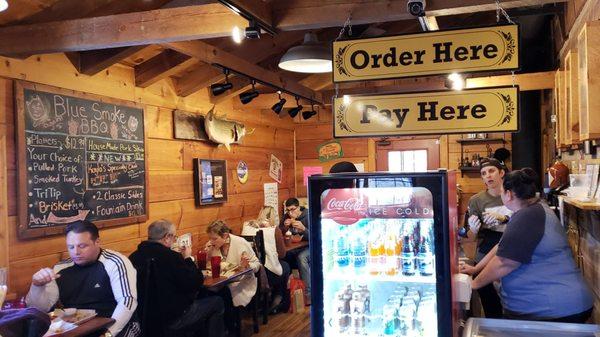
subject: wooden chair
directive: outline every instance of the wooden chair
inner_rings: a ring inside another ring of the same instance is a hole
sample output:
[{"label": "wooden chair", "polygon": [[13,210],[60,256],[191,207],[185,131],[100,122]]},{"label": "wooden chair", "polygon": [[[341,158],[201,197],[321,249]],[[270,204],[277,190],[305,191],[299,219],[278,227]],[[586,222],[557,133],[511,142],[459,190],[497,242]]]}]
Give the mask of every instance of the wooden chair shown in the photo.
[{"label": "wooden chair", "polygon": [[[265,272],[260,270],[256,273],[257,281],[258,279],[257,287],[257,291],[252,300],[253,310],[254,331],[258,334],[258,312],[261,311],[263,318],[263,324],[267,324],[268,322],[269,299],[270,295],[268,289],[268,284],[264,284],[260,273]],[[241,236],[249,242],[250,242],[263,270],[266,256],[264,241],[264,234],[262,230],[258,230],[255,236]]]}]

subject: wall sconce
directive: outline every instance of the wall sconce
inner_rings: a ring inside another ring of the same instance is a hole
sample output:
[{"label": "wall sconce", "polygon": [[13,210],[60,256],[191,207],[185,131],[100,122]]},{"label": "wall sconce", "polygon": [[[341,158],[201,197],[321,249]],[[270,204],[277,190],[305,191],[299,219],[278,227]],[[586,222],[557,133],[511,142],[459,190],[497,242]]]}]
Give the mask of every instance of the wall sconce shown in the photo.
[{"label": "wall sconce", "polygon": [[291,118],[295,118],[302,109],[303,108],[302,105],[299,104],[299,99],[296,95],[295,100],[296,98],[297,107],[292,108],[288,110],[288,113]]},{"label": "wall sconce", "polygon": [[250,103],[253,99],[259,96],[259,92],[255,89],[255,80],[252,80],[252,89],[243,93],[239,94],[239,97],[242,104],[246,104]]},{"label": "wall sconce", "polygon": [[225,79],[225,83],[217,83],[213,84],[210,86],[211,92],[213,96],[217,96],[232,88],[233,84],[229,82],[228,78],[229,72],[229,70],[225,68],[223,71],[226,77]]},{"label": "wall sconce", "polygon": [[281,91],[278,91],[278,93],[279,101],[273,105],[271,109],[276,113],[279,114],[283,108],[286,102],[286,99],[281,97]]}]

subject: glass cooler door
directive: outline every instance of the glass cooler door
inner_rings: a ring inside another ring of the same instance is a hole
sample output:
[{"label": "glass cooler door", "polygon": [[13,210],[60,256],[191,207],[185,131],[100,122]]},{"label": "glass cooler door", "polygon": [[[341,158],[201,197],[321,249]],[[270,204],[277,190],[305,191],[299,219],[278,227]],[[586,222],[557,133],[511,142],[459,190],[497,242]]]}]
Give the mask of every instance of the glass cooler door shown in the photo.
[{"label": "glass cooler door", "polygon": [[[426,337],[451,336],[438,329],[439,322],[449,326],[450,309],[450,297],[448,264],[443,261],[447,253],[446,224],[442,217],[441,182],[434,184],[435,188],[411,187],[413,180],[404,178],[404,186],[400,187],[324,189],[319,196],[319,225],[311,225],[314,231],[318,227],[318,248],[313,246],[314,241],[311,237],[311,256],[318,261],[313,261],[313,267],[321,267],[313,275],[313,281],[320,281],[319,285],[313,284],[313,290],[318,292],[318,300],[312,305],[322,305],[322,317],[316,332],[314,322],[312,336],[374,336],[380,337],[395,336]],[[445,314],[439,316],[440,307]]]}]

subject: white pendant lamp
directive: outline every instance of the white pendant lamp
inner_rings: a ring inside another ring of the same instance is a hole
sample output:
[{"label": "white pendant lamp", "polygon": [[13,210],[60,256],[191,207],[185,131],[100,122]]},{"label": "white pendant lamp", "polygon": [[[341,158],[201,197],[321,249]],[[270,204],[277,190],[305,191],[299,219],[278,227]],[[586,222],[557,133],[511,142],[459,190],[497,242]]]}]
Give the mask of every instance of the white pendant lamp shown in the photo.
[{"label": "white pendant lamp", "polygon": [[305,34],[304,41],[301,45],[290,48],[282,57],[279,63],[279,67],[282,69],[295,72],[308,73],[324,73],[332,71],[332,63],[330,50],[320,44],[315,34],[310,32]]},{"label": "white pendant lamp", "polygon": [[0,0],[0,12],[1,12],[7,9],[8,8],[8,4],[7,0]]}]

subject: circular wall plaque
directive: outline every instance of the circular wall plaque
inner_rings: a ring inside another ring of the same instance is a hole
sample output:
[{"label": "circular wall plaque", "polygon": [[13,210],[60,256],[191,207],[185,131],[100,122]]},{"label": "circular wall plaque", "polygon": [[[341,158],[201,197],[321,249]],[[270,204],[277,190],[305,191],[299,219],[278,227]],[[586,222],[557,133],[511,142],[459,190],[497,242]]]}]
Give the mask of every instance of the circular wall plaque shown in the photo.
[{"label": "circular wall plaque", "polygon": [[244,161],[240,161],[237,166],[237,176],[239,180],[242,184],[245,184],[247,182],[249,174],[247,165]]}]

